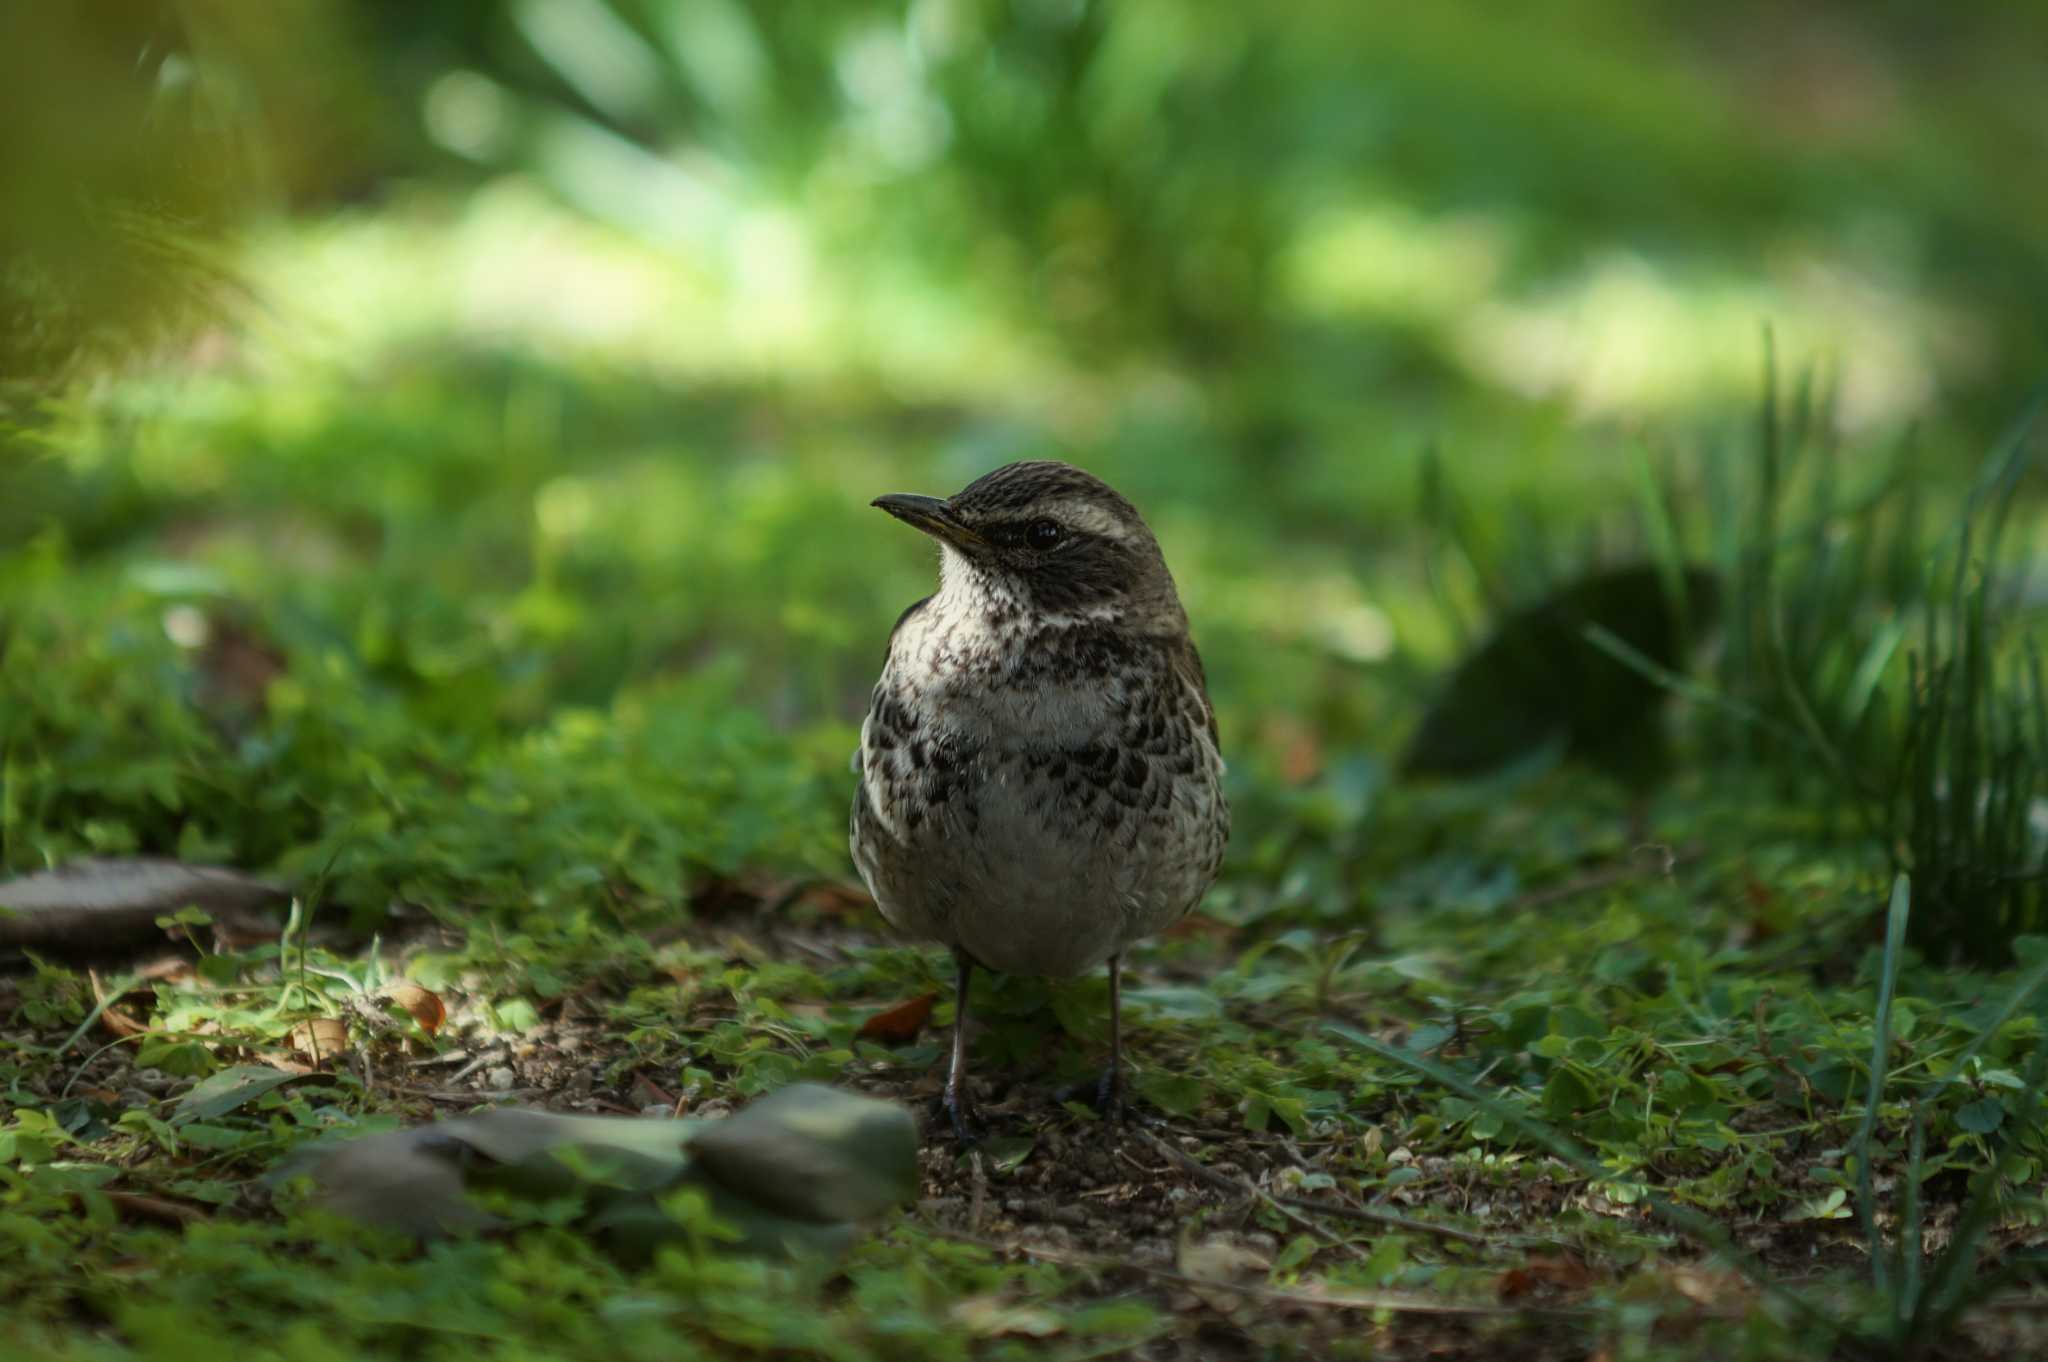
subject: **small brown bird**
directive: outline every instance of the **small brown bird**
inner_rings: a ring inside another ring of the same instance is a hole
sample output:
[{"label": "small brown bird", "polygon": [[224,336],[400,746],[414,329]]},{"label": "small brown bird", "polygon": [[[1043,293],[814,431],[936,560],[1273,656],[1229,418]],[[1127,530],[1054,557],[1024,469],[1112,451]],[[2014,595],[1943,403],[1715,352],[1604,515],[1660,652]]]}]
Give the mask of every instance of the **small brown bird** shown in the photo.
[{"label": "small brown bird", "polygon": [[974,1139],[965,1079],[968,990],[972,968],[1069,978],[1109,964],[1111,1058],[1098,1089],[1098,1105],[1111,1117],[1121,1111],[1119,967],[1124,948],[1183,917],[1218,874],[1230,825],[1216,727],[1203,670],[1171,575],[1153,536],[1132,504],[1094,476],[1061,462],[1031,461],[1000,467],[949,499],[889,494],[872,503],[939,541],[941,588],[898,619],[862,733],[850,837],[853,859],[886,919],[902,931],[949,945],[957,965],[956,1021],[944,1105],[962,1142]]}]

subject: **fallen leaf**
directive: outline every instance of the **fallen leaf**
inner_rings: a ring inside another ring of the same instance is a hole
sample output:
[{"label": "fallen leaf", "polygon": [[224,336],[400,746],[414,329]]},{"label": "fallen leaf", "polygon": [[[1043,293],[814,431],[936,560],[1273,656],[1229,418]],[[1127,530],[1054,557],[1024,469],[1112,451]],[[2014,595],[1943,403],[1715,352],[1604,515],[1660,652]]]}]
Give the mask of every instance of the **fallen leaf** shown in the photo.
[{"label": "fallen leaf", "polygon": [[1512,1300],[1543,1292],[1563,1293],[1583,1290],[1591,1284],[1592,1276],[1582,1261],[1570,1255],[1536,1255],[1522,1266],[1502,1272],[1496,1288],[1501,1299]]},{"label": "fallen leaf", "polygon": [[1270,1256],[1219,1233],[1183,1246],[1178,1255],[1178,1269],[1183,1275],[1209,1281],[1230,1281],[1263,1275],[1271,1269]]},{"label": "fallen leaf", "polygon": [[938,994],[927,993],[874,1013],[863,1022],[857,1033],[857,1037],[887,1045],[905,1044],[915,1039],[931,1016]]},{"label": "fallen leaf", "polygon": [[[1185,1276],[1201,1283],[1241,1283],[1263,1279],[1271,1270],[1271,1257],[1226,1235],[1215,1234],[1181,1246],[1177,1255],[1177,1268]],[[1226,1314],[1242,1306],[1242,1300],[1232,1291],[1190,1283],[1188,1289],[1195,1301],[1182,1309],[1204,1307]]]},{"label": "fallen leaf", "polygon": [[1708,1310],[1746,1302],[1754,1296],[1754,1288],[1739,1273],[1686,1266],[1668,1268],[1664,1275],[1671,1289],[1695,1305]]},{"label": "fallen leaf", "polygon": [[127,1015],[113,1005],[124,993],[109,997],[97,971],[88,970],[87,975],[95,1001],[101,1007],[100,1022],[114,1036],[125,1038],[149,1033],[151,1029],[146,1024]]},{"label": "fallen leaf", "polygon": [[207,709],[231,708],[260,711],[264,708],[270,683],[285,673],[286,657],[275,645],[242,622],[218,612],[204,619],[205,635],[200,644],[200,665],[202,682],[195,699]]},{"label": "fallen leaf", "polygon": [[294,1050],[313,1059],[315,1063],[321,1063],[344,1054],[349,1050],[346,1024],[337,1018],[315,1018],[292,1027],[287,1040]]},{"label": "fallen leaf", "polygon": [[106,1191],[102,1193],[123,1217],[151,1221],[176,1228],[180,1228],[207,1219],[205,1213],[185,1204],[139,1194],[117,1191]]},{"label": "fallen leaf", "polygon": [[397,1004],[411,1014],[421,1027],[431,1035],[437,1033],[446,1020],[446,1008],[441,998],[432,991],[408,980],[401,979],[386,985],[382,992],[384,998]]},{"label": "fallen leaf", "polygon": [[1224,942],[1236,937],[1239,929],[1234,925],[1207,915],[1197,910],[1189,913],[1170,926],[1162,935],[1168,940],[1205,940],[1211,942]]},{"label": "fallen leaf", "polygon": [[193,960],[187,955],[166,955],[142,965],[135,970],[135,977],[138,981],[153,982],[187,982],[195,978],[197,973]]},{"label": "fallen leaf", "polygon": [[874,899],[861,887],[836,881],[813,882],[804,889],[799,897],[798,902],[824,912],[840,914],[856,914],[873,909]]},{"label": "fallen leaf", "polygon": [[1047,1338],[1059,1335],[1065,1326],[1051,1311],[1010,1301],[1000,1295],[988,1294],[968,1297],[957,1302],[948,1312],[951,1319],[977,1337],[986,1338],[1011,1337]]},{"label": "fallen leaf", "polygon": [[658,1105],[674,1109],[680,1104],[678,1097],[660,1086],[643,1074],[636,1074],[630,1092],[631,1100],[640,1108]]}]

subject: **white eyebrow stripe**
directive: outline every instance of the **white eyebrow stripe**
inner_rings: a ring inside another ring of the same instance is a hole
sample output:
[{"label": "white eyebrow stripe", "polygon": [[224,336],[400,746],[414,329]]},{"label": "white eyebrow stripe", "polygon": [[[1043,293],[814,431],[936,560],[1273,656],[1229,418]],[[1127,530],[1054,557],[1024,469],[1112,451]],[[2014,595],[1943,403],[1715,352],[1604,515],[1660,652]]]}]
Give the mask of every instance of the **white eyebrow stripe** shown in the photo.
[{"label": "white eyebrow stripe", "polygon": [[1054,508],[1054,515],[1066,524],[1082,532],[1115,539],[1129,538],[1129,531],[1123,520],[1111,510],[1097,503],[1076,499],[1059,503]]}]

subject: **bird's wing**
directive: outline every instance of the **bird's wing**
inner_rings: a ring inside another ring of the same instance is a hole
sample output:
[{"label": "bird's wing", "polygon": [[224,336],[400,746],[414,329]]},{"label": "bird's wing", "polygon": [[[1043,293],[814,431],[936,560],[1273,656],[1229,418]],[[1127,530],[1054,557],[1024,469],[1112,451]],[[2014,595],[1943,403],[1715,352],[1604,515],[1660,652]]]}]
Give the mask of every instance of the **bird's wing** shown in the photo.
[{"label": "bird's wing", "polygon": [[1212,743],[1220,753],[1220,738],[1214,708],[1207,691],[1205,670],[1198,651],[1191,639],[1173,654],[1173,667],[1176,677],[1191,689],[1198,700]]}]

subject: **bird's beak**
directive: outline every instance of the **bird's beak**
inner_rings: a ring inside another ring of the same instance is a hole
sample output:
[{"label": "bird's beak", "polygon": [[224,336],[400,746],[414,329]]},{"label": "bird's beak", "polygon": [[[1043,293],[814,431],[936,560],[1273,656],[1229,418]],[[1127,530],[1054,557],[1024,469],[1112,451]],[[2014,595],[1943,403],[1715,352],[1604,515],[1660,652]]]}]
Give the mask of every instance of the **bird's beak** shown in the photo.
[{"label": "bird's beak", "polygon": [[871,504],[919,530],[963,550],[981,548],[986,542],[981,535],[961,522],[953,513],[948,502],[938,498],[912,494],[888,494],[875,499]]}]

